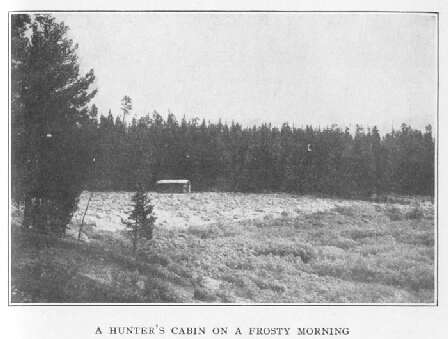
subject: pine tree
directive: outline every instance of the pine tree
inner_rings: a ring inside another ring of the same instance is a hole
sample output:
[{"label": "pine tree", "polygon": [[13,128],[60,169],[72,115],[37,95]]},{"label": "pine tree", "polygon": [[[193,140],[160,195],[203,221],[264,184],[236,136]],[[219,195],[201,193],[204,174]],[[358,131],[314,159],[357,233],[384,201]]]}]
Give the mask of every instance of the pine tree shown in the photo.
[{"label": "pine tree", "polygon": [[151,240],[153,237],[153,231],[156,218],[153,211],[154,207],[144,190],[143,185],[138,185],[136,193],[132,196],[133,208],[127,220],[121,220],[127,226],[126,230],[132,244],[132,252],[135,257],[136,254],[139,240],[144,239]]},{"label": "pine tree", "polygon": [[76,51],[78,46],[67,37],[68,27],[49,15],[26,16],[22,15],[12,15],[12,62],[11,75],[13,82],[11,115],[12,119],[11,129],[13,169],[12,186],[13,198],[16,202],[25,204],[25,227],[33,226],[39,230],[59,235],[63,234],[73,212],[77,205],[77,201],[91,164],[91,156],[87,141],[85,125],[90,123],[87,104],[96,95],[96,90],[88,90],[95,78],[92,70],[81,77]]},{"label": "pine tree", "polygon": [[25,142],[27,130],[25,123],[26,117],[26,109],[23,98],[26,94],[27,88],[27,63],[29,51],[29,40],[25,33],[30,30],[31,17],[26,14],[17,14],[11,16],[11,115],[11,175],[12,183],[11,188],[12,198],[17,202],[23,202],[26,198],[26,192],[27,182],[30,178],[26,174],[32,170],[29,157],[29,151]]},{"label": "pine tree", "polygon": [[128,96],[126,95],[122,98],[121,103],[121,109],[123,114],[123,118],[122,121],[125,126],[125,119],[127,115],[131,112],[132,108],[132,99]]}]

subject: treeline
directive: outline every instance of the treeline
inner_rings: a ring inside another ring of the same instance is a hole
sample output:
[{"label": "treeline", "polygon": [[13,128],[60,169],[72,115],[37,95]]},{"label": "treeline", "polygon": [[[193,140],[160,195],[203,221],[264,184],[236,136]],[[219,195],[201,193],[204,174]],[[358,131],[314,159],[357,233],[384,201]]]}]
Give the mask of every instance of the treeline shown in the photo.
[{"label": "treeline", "polygon": [[[251,127],[243,127],[237,123],[212,123],[197,119],[188,120],[184,118],[178,121],[172,113],[165,119],[156,112],[127,124],[122,122],[125,118],[115,117],[110,113],[106,116],[101,115],[95,129],[93,152],[95,160],[88,184],[89,190],[134,190],[137,182],[143,182],[150,190],[157,179],[187,178],[191,180],[193,190],[200,191],[281,192],[311,193],[346,196],[364,196],[387,193],[434,195],[434,141],[430,124],[423,132],[403,124],[399,130],[394,130],[382,136],[376,127],[364,129],[358,125],[354,131],[337,127],[317,129],[310,126],[298,128],[285,124],[280,128],[267,124]],[[99,110],[93,105],[90,116],[97,118]]]}]

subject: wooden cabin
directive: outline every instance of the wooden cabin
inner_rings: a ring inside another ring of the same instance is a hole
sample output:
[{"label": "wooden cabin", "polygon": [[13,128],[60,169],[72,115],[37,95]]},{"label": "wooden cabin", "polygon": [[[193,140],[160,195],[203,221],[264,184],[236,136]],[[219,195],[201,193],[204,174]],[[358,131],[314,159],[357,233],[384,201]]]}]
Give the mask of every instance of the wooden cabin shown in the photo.
[{"label": "wooden cabin", "polygon": [[190,193],[191,191],[191,184],[189,180],[185,179],[178,179],[174,180],[158,180],[156,183],[156,191],[160,193]]}]

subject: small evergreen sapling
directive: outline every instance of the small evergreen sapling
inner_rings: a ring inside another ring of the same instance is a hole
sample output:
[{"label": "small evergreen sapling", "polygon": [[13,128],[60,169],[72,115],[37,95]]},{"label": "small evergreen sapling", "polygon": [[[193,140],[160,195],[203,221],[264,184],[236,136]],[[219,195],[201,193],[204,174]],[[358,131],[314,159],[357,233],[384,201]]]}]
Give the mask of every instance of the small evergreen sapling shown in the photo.
[{"label": "small evergreen sapling", "polygon": [[133,254],[135,257],[139,240],[143,238],[149,240],[153,239],[153,229],[156,218],[153,212],[154,207],[144,190],[143,186],[139,185],[136,193],[132,196],[133,209],[127,219],[122,221],[126,226],[126,230],[131,241]]}]

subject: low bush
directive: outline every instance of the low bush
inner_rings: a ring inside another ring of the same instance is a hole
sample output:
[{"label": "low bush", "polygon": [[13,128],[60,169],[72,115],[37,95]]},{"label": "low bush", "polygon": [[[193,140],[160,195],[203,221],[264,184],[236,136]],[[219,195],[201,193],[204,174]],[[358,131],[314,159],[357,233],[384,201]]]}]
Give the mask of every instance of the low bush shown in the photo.
[{"label": "low bush", "polygon": [[30,296],[33,302],[63,302],[67,293],[67,286],[71,280],[75,277],[79,269],[77,266],[67,263],[60,263],[52,259],[50,255],[44,255],[28,263],[18,266],[13,266],[12,279],[12,284],[25,293]]},{"label": "low bush", "polygon": [[282,284],[277,281],[272,281],[267,279],[253,278],[252,277],[253,282],[257,285],[258,288],[263,289],[268,289],[273,291],[277,293],[283,293],[287,290],[286,289],[285,285]]},{"label": "low bush", "polygon": [[386,208],[385,212],[386,216],[388,216],[391,221],[398,221],[403,219],[403,215],[400,209],[396,207],[392,206],[390,206]]},{"label": "low bush", "polygon": [[397,230],[392,232],[393,237],[398,241],[405,244],[416,245],[422,245],[428,247],[434,247],[434,234],[431,230],[430,232],[426,231],[404,232],[401,230]]},{"label": "low bush", "polygon": [[235,300],[233,296],[231,295],[229,291],[223,290],[225,291],[220,291],[216,293],[216,295],[219,299],[220,297],[220,302],[225,303],[230,303],[235,302]]},{"label": "low bush", "polygon": [[381,231],[376,229],[367,229],[357,228],[347,231],[343,233],[346,234],[352,239],[356,241],[371,237],[379,237],[385,234]]},{"label": "low bush", "polygon": [[347,238],[341,235],[338,234],[333,237],[329,238],[328,238],[324,244],[326,245],[333,246],[340,248],[344,250],[348,250],[351,249],[357,245],[356,241],[350,238]]},{"label": "low bush", "polygon": [[241,287],[245,287],[247,284],[247,278],[243,275],[236,273],[226,273],[221,276],[221,279],[235,285],[236,286]]},{"label": "low bush", "polygon": [[320,275],[337,277],[338,278],[349,281],[365,282],[367,283],[376,281],[376,274],[375,270],[371,266],[368,261],[359,258],[356,260],[349,260],[346,258],[340,258],[339,260],[329,261],[322,261],[314,265],[313,266],[313,271]]},{"label": "low bush", "polygon": [[213,293],[202,287],[198,286],[194,288],[194,298],[201,301],[209,302],[213,302],[217,300],[217,295]]},{"label": "low bush", "polygon": [[145,261],[148,263],[153,264],[158,264],[162,266],[168,266],[171,262],[170,258],[168,256],[159,254],[152,254],[148,256]]},{"label": "low bush", "polygon": [[253,261],[249,258],[243,258],[233,257],[226,260],[225,263],[226,266],[232,269],[243,270],[250,270],[254,269]]},{"label": "low bush", "polygon": [[222,228],[218,225],[213,225],[207,226],[209,225],[205,226],[190,226],[188,229],[188,233],[202,239],[215,239],[219,237],[223,234],[223,232]]},{"label": "low bush", "polygon": [[167,268],[178,276],[184,279],[190,280],[193,279],[193,275],[191,271],[186,267],[176,263],[171,263]]},{"label": "low bush", "polygon": [[349,207],[345,206],[337,205],[333,210],[338,213],[345,216],[351,217],[355,216],[355,212],[353,207]]},{"label": "low bush", "polygon": [[163,280],[152,277],[147,277],[147,279],[145,282],[144,288],[142,292],[143,296],[145,302],[152,302],[171,303],[182,302],[181,298],[176,292],[176,291],[170,284]]},{"label": "low bush", "polygon": [[415,205],[409,210],[405,213],[406,220],[407,219],[417,219],[419,220],[423,218],[424,217],[424,213],[423,210],[420,205]]},{"label": "low bush", "polygon": [[284,245],[273,243],[266,245],[266,247],[255,249],[254,253],[256,256],[265,255],[265,256],[269,255],[283,257],[287,256],[300,257],[303,263],[307,263],[312,260],[316,256],[315,251],[312,247],[304,244],[297,243],[290,245]]}]

